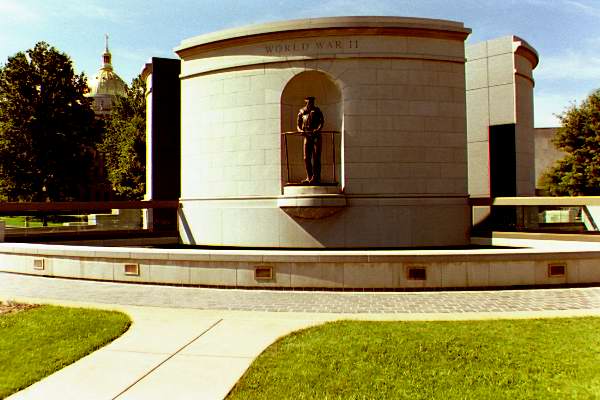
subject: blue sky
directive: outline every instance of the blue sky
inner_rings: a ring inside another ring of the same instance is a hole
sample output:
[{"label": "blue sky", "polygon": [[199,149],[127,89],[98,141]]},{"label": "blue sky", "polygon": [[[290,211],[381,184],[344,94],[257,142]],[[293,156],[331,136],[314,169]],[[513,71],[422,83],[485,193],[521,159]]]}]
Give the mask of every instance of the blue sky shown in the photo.
[{"label": "blue sky", "polygon": [[553,115],[562,111],[572,102],[579,102],[600,85],[600,0],[351,0],[317,0],[309,1],[287,0],[176,0],[169,1],[141,0],[0,0],[0,64],[4,64],[9,56],[32,47],[39,41],[45,41],[71,56],[78,72],[84,71],[88,77],[93,76],[100,65],[104,44],[104,34],[109,33],[114,68],[127,83],[140,72],[144,63],[152,56],[174,57],[172,50],[185,38],[222,29],[251,24],[279,20],[313,17],[350,15],[388,15],[446,19],[460,21],[473,30],[468,43],[514,34],[528,41],[540,54],[540,64],[535,71],[535,125],[539,127],[558,125],[558,121]]}]

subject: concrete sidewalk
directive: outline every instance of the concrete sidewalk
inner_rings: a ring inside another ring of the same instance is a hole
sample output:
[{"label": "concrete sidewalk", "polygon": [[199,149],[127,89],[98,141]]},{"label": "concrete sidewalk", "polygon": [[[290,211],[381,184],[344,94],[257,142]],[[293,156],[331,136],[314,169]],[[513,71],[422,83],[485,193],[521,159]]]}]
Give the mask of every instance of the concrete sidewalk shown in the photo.
[{"label": "concrete sidewalk", "polygon": [[[131,316],[133,323],[128,332],[110,344],[14,395],[8,399],[88,400],[99,399],[223,399],[256,357],[278,338],[295,330],[329,321],[343,319],[380,320],[441,320],[586,316],[600,316],[600,293],[597,288],[510,291],[413,293],[302,293],[294,292],[274,293],[231,290],[223,291],[195,288],[157,287],[126,284],[74,281],[0,274],[0,300],[120,310]],[[337,302],[336,312],[293,312],[308,296],[319,299],[322,303],[306,305],[306,309],[327,310],[329,302]],[[244,311],[242,306],[256,307],[273,301],[282,312]],[[223,310],[221,302],[231,301],[234,296],[241,310]],[[132,301],[149,304],[154,306],[131,305]],[[108,304],[108,297],[122,304]],[[364,308],[357,308],[356,303],[365,302]],[[85,297],[89,303],[74,301]],[[376,310],[367,313],[359,310]],[[229,296],[218,301],[219,296]],[[205,309],[212,304],[215,309]]]},{"label": "concrete sidewalk", "polygon": [[600,310],[574,310],[531,312],[385,315],[381,314],[324,314],[212,311],[65,302],[58,302],[46,299],[21,298],[12,300],[119,310],[131,316],[134,322],[128,332],[110,344],[10,397],[9,400],[36,399],[86,400],[129,399],[223,399],[257,356],[278,338],[295,330],[338,319],[398,320],[438,320],[461,319],[515,318],[600,315]]},{"label": "concrete sidewalk", "polygon": [[[123,311],[133,318],[132,327],[122,336],[108,345],[14,395],[8,399],[71,399],[84,400],[103,399],[223,399],[251,363],[264,349],[279,337],[298,329],[319,323],[328,318],[306,318],[290,315],[221,312],[183,309],[101,305],[100,308]],[[45,299],[22,298],[13,300],[74,306],[95,307],[100,305],[67,302],[57,302]]]}]

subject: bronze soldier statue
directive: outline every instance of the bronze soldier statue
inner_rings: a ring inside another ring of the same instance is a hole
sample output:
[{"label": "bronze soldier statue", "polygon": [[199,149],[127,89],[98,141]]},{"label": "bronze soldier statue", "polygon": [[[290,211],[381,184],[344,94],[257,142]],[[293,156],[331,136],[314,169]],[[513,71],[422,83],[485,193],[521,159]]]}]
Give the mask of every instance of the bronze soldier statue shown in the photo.
[{"label": "bronze soldier statue", "polygon": [[321,165],[321,153],[322,145],[321,132],[324,122],[324,117],[320,109],[315,106],[315,97],[310,96],[305,98],[305,106],[299,110],[297,120],[297,129],[304,136],[303,155],[307,177],[302,183],[313,184],[318,184],[320,181]]}]

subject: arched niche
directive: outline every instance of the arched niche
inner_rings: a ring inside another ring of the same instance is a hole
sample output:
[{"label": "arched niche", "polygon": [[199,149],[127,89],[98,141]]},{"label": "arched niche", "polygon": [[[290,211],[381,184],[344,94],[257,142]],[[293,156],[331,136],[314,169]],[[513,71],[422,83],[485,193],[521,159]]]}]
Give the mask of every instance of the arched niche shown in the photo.
[{"label": "arched niche", "polygon": [[[343,101],[341,91],[334,81],[325,73],[311,70],[299,73],[289,81],[282,92],[281,101],[281,133],[296,131],[298,110],[305,105],[304,99],[308,96],[315,96],[315,105],[321,109],[325,120],[323,132],[334,131],[339,133],[322,133],[321,176],[321,184],[332,185],[340,185],[341,158],[340,147],[343,122]],[[298,184],[305,178],[305,169],[303,159],[303,138],[298,135],[282,135],[282,169],[282,186]]]}]

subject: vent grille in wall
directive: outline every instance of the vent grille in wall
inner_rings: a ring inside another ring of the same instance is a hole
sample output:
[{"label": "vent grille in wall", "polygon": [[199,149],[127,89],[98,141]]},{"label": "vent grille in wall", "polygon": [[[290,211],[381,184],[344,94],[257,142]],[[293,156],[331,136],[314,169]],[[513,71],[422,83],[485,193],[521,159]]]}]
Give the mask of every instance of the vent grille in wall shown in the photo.
[{"label": "vent grille in wall", "polygon": [[426,280],[427,278],[427,271],[426,266],[421,266],[423,265],[415,266],[407,266],[406,271],[407,279],[410,280]]},{"label": "vent grille in wall", "polygon": [[255,280],[259,281],[263,281],[272,280],[273,278],[273,267],[271,266],[256,266],[254,272]]},{"label": "vent grille in wall", "polygon": [[548,266],[548,277],[563,277],[566,275],[566,271],[567,267],[566,263],[549,263]]},{"label": "vent grille in wall", "polygon": [[33,262],[33,266],[34,270],[44,270],[45,268],[45,260],[43,259],[34,259]]},{"label": "vent grille in wall", "polygon": [[132,276],[139,276],[140,274],[139,264],[125,264],[124,267],[124,271],[125,275]]}]

